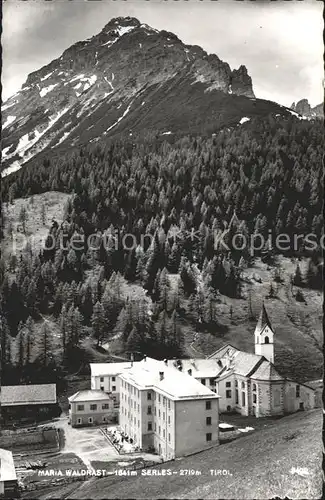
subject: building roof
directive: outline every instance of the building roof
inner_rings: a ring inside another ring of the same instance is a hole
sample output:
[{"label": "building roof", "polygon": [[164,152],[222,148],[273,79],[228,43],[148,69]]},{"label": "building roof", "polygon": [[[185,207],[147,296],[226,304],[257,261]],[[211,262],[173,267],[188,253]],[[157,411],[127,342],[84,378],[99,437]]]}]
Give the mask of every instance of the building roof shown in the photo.
[{"label": "building roof", "polygon": [[258,364],[264,359],[263,356],[245,352],[243,351],[238,351],[235,355],[232,362],[234,371],[237,375],[246,376],[251,376]]},{"label": "building roof", "polygon": [[123,371],[123,370],[131,368],[131,360],[130,362],[106,363],[90,363],[91,375],[92,376],[103,376],[107,375],[111,376],[117,375]]},{"label": "building roof", "polygon": [[11,451],[0,448],[0,481],[13,481],[17,480],[17,478],[14,463],[13,456]]},{"label": "building roof", "polygon": [[[163,361],[155,360],[151,358],[142,361],[133,366],[130,370],[124,372],[120,376],[122,379],[136,386],[140,389],[152,389],[172,399],[181,400],[201,398],[218,398],[219,396],[196,380],[194,377],[180,371],[172,365],[167,367]],[[160,379],[160,372],[163,372],[163,380]]]},{"label": "building roof", "polygon": [[283,381],[284,379],[276,370],[274,366],[271,362],[265,360],[262,363],[251,376],[252,379],[255,379],[271,381],[277,381],[275,380]]},{"label": "building roof", "polygon": [[255,333],[257,333],[261,334],[266,326],[268,326],[273,332],[273,329],[267,313],[266,310],[264,303],[263,302],[262,308],[257,324],[256,323]]},{"label": "building roof", "polygon": [[112,396],[111,395],[100,390],[81,390],[83,391],[79,391],[68,398],[69,402],[77,402],[96,401],[107,400],[112,398]]},{"label": "building roof", "polygon": [[28,384],[29,385],[1,386],[1,406],[35,405],[40,404],[53,404],[57,402],[56,393],[56,384],[40,384],[36,385]]},{"label": "building roof", "polygon": [[206,358],[209,359],[214,358],[218,359],[222,357],[228,350],[230,353],[238,351],[238,349],[234,346],[232,344],[228,343],[217,350],[215,351]]},{"label": "building roof", "polygon": [[217,376],[221,372],[223,368],[223,364],[221,363],[219,359],[212,358],[210,359],[199,359],[194,358],[190,359],[181,359],[182,367],[182,371],[186,374],[190,368],[192,371],[192,375],[197,378],[213,378]]}]

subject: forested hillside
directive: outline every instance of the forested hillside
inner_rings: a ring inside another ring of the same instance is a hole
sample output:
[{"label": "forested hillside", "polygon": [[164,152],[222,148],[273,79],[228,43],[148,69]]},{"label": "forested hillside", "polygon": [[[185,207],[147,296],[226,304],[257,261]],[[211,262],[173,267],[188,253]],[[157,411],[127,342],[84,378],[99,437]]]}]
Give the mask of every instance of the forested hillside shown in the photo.
[{"label": "forested hillside", "polygon": [[[85,363],[85,342],[100,350],[103,343],[118,340],[120,354],[139,351],[161,358],[191,354],[188,336],[202,332],[221,338],[227,330],[220,304],[225,304],[227,317],[235,314],[231,300],[245,301],[249,319],[255,320],[246,284],[247,270],[252,269],[258,259],[274,270],[266,296],[274,298],[281,283],[294,290],[295,301],[304,303],[304,290],[320,290],[322,285],[321,249],[319,244],[322,233],[322,124],[271,115],[267,119],[256,118],[236,127],[225,129],[209,138],[193,137],[166,140],[154,135],[90,144],[77,152],[31,164],[3,180],[3,200],[11,206],[15,199],[57,190],[71,195],[64,208],[63,223],[54,217],[43,252],[30,245],[18,256],[12,255],[1,262],[2,360],[6,369],[4,375],[12,380],[31,377],[40,373],[47,377],[59,372],[77,370]],[[232,246],[233,236],[248,240],[259,233],[266,243],[254,253],[248,244],[240,248]],[[35,359],[30,354],[35,335],[35,326],[43,317],[51,317],[51,323],[44,323],[37,335],[41,346]],[[293,272],[284,276],[278,266],[278,253],[294,260]],[[285,252],[267,239],[282,233],[289,235],[290,245]],[[313,248],[301,237],[295,249],[294,234],[313,234],[316,244]],[[22,209],[19,218],[23,233],[28,219],[28,211]],[[59,348],[51,348],[53,328],[59,332]],[[8,221],[4,210],[2,237],[8,238]],[[12,354],[13,341],[18,346],[14,360]],[[215,236],[224,233],[224,246]],[[133,283],[139,293],[127,292]],[[310,375],[315,376],[317,369],[314,365]],[[39,370],[29,368],[37,362]]]}]

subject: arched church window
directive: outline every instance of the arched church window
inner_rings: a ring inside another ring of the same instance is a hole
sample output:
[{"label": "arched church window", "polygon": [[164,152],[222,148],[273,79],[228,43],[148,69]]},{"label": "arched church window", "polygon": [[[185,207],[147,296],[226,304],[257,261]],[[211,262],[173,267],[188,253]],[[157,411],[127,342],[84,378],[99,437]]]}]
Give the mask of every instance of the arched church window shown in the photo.
[{"label": "arched church window", "polygon": [[267,335],[265,338],[265,344],[269,344],[269,338]]},{"label": "arched church window", "polygon": [[253,391],[256,391],[256,385],[254,382],[253,387]]}]

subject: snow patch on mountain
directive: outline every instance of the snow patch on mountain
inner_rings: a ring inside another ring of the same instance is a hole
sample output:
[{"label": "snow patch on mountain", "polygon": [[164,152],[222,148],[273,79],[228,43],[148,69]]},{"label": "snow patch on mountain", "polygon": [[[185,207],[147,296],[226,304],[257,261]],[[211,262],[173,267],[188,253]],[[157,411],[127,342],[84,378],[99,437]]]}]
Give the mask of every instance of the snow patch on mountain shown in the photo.
[{"label": "snow patch on mountain", "polygon": [[41,77],[41,81],[44,81],[50,77],[53,73],[53,71],[49,73],[42,78]]},{"label": "snow patch on mountain", "polygon": [[120,118],[118,118],[118,120],[106,130],[106,133],[116,126],[128,113],[132,104],[133,104],[133,101],[132,101],[124,112]]},{"label": "snow patch on mountain", "polygon": [[16,116],[8,116],[5,122],[2,126],[2,130],[3,129],[7,127],[16,120]]},{"label": "snow patch on mountain", "polygon": [[39,92],[40,96],[40,97],[44,97],[47,93],[51,92],[58,84],[59,83],[56,83],[44,88]]},{"label": "snow patch on mountain", "polygon": [[13,103],[3,105],[1,108],[2,111],[6,111],[4,110],[8,109],[18,103],[16,102],[18,101],[14,101]]},{"label": "snow patch on mountain", "polygon": [[[21,161],[17,160],[11,165],[8,168],[4,169],[1,175],[4,177],[17,170],[28,160],[47,146],[50,140],[46,141],[33,151],[29,151],[53,126],[70,108],[68,107],[60,111],[58,114],[51,117],[46,128],[40,132],[36,129],[32,132],[28,134],[25,134],[21,137],[15,150],[4,158],[5,160],[9,159],[13,156],[18,154],[21,158]],[[30,135],[35,135],[30,140]],[[20,163],[18,167],[17,161]]]},{"label": "snow patch on mountain", "polygon": [[66,131],[58,142],[57,145],[61,144],[66,138],[70,135],[71,131],[67,131],[67,133]]},{"label": "snow patch on mountain", "polygon": [[83,91],[87,90],[89,88],[93,85],[94,85],[97,80],[97,76],[96,75],[92,75],[88,80],[86,84],[85,83]]}]

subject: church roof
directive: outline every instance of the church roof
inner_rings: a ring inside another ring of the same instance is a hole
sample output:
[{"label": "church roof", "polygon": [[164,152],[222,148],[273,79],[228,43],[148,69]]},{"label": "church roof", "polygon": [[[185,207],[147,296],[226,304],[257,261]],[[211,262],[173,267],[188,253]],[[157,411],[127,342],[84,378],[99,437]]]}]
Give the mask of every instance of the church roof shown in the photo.
[{"label": "church roof", "polygon": [[254,370],[258,363],[260,363],[263,358],[263,356],[245,352],[243,351],[238,351],[233,360],[233,364],[234,372],[239,375],[247,376]]},{"label": "church roof", "polygon": [[264,303],[263,304],[262,309],[256,326],[255,330],[255,334],[256,332],[261,333],[267,325],[273,332],[273,329],[267,313],[266,310]]},{"label": "church roof", "polygon": [[256,370],[251,376],[252,379],[266,380],[269,381],[284,380],[284,379],[276,370],[274,366],[271,362],[265,360]]}]

